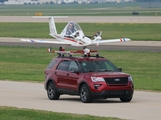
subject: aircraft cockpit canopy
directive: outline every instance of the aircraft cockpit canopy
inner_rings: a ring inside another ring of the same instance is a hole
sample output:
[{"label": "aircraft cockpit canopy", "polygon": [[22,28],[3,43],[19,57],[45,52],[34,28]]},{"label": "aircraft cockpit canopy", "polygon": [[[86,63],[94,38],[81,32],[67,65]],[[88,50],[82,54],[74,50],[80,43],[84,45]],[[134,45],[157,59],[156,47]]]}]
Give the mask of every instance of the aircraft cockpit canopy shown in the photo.
[{"label": "aircraft cockpit canopy", "polygon": [[78,23],[72,21],[68,23],[64,29],[61,34],[66,35],[70,35],[76,32],[77,31],[82,30]]}]

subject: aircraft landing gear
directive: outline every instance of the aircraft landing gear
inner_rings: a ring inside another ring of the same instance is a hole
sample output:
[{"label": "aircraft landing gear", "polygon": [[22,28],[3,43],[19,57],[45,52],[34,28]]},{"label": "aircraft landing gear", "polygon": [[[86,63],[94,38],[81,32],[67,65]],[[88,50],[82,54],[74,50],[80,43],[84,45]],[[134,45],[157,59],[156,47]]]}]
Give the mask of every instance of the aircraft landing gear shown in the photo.
[{"label": "aircraft landing gear", "polygon": [[59,51],[65,51],[64,47],[59,47]]}]

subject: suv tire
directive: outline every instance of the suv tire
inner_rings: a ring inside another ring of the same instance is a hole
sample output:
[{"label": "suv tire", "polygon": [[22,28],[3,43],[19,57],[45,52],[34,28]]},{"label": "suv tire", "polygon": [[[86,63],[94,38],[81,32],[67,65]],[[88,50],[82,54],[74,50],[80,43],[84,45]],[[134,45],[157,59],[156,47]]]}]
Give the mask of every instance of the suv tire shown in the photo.
[{"label": "suv tire", "polygon": [[80,98],[83,103],[89,103],[93,101],[91,100],[93,100],[89,89],[87,85],[85,84],[83,84],[80,89]]},{"label": "suv tire", "polygon": [[48,84],[47,89],[47,94],[49,99],[52,100],[58,100],[60,96],[60,95],[57,91],[55,85],[51,80]]},{"label": "suv tire", "polygon": [[120,98],[121,102],[130,102],[132,100],[132,96],[124,98]]}]

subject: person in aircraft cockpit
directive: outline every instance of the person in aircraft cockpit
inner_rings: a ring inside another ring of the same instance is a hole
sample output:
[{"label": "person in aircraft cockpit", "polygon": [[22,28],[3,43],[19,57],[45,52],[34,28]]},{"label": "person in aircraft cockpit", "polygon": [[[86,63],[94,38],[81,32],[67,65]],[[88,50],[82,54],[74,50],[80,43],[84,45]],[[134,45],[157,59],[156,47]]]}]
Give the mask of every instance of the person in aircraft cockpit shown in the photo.
[{"label": "person in aircraft cockpit", "polygon": [[74,24],[72,23],[70,23],[67,28],[66,33],[66,35],[70,35],[76,31],[74,27]]}]

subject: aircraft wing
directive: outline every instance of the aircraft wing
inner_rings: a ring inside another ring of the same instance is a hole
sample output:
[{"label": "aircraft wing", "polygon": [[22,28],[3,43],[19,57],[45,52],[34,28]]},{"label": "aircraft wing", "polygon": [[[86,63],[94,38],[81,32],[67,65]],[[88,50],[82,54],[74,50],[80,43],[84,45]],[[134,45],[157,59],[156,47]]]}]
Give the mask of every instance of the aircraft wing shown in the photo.
[{"label": "aircraft wing", "polygon": [[128,38],[121,38],[119,39],[115,39],[103,40],[99,40],[93,41],[92,45],[93,44],[98,44],[105,43],[118,42],[123,42],[132,41]]},{"label": "aircraft wing", "polygon": [[51,41],[45,40],[41,40],[35,39],[37,40],[33,39],[20,39],[21,41],[26,42],[31,42],[35,43],[33,42],[38,43],[46,43],[57,44],[70,45],[69,43],[58,41],[53,41],[55,40]]}]

